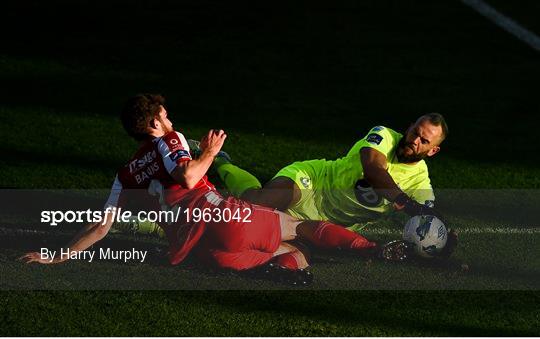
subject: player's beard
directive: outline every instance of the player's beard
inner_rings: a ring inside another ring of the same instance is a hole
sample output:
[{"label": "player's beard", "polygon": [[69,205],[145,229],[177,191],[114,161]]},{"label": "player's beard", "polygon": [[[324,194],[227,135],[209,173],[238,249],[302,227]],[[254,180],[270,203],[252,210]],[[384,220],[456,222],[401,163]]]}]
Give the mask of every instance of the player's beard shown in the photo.
[{"label": "player's beard", "polygon": [[173,129],[168,127],[164,127],[164,131],[166,135],[167,134],[174,131],[173,130]]},{"label": "player's beard", "polygon": [[396,156],[399,162],[404,163],[414,163],[422,160],[426,158],[427,156],[427,152],[419,153],[414,153],[409,155],[405,154],[405,150],[409,145],[411,146],[411,150],[414,152],[412,144],[408,144],[405,137],[402,137],[399,142],[396,149]]},{"label": "player's beard", "polygon": [[174,131],[171,125],[171,127],[170,127],[166,125],[164,121],[160,118],[158,118],[161,123],[164,134],[165,135],[173,131]]}]

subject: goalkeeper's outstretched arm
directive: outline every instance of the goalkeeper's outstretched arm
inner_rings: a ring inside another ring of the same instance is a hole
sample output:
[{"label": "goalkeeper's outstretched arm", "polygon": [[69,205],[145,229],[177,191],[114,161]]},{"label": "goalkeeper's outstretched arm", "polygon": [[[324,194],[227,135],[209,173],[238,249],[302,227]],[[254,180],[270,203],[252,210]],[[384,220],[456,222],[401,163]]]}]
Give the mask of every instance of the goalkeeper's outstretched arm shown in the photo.
[{"label": "goalkeeper's outstretched arm", "polygon": [[394,203],[394,208],[401,210],[412,216],[425,214],[438,216],[438,213],[433,209],[417,202],[411,198],[399,188],[390,175],[387,170],[387,159],[385,155],[372,148],[366,147],[361,149],[360,156],[364,174],[364,177],[376,192],[388,200]]},{"label": "goalkeeper's outstretched arm", "polygon": [[387,170],[387,159],[384,154],[372,148],[366,147],[361,149],[360,154],[361,161],[364,174],[364,177],[376,192],[388,200],[394,202],[397,197],[404,192],[399,188],[390,175]]}]

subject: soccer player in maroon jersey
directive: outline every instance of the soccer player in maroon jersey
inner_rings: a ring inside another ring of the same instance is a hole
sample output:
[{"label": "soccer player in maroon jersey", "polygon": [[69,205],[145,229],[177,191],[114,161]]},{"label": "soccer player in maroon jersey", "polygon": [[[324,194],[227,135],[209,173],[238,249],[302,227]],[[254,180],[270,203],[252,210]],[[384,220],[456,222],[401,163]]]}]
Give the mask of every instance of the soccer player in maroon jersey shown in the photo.
[{"label": "soccer player in maroon jersey", "polygon": [[[200,146],[202,153],[197,159],[192,159],[188,143],[182,134],[174,130],[164,105],[164,97],[152,94],[140,94],[128,100],[121,114],[122,123],[128,134],[140,143],[139,149],[129,161],[118,172],[105,208],[127,207],[131,202],[140,200],[141,191],[147,197],[159,191],[159,203],[166,208],[181,209],[180,219],[172,223],[161,223],[169,243],[169,259],[171,264],[178,264],[193,250],[199,259],[208,264],[236,270],[245,270],[271,262],[290,269],[303,269],[309,264],[303,251],[291,241],[302,240],[320,248],[338,248],[351,250],[363,254],[374,254],[377,244],[338,225],[327,222],[298,220],[277,210],[252,204],[233,197],[223,197],[208,179],[206,173],[220,150],[227,136],[223,130],[210,130],[202,140]],[[85,226],[66,247],[71,251],[83,251],[104,237],[108,232],[113,222],[113,213],[106,213],[104,221]],[[56,257],[53,261],[45,260],[35,251],[21,257],[27,262],[52,263],[62,262],[68,258]],[[207,213],[205,219],[197,218],[202,210]],[[154,198],[154,210],[158,206],[157,198]]]}]

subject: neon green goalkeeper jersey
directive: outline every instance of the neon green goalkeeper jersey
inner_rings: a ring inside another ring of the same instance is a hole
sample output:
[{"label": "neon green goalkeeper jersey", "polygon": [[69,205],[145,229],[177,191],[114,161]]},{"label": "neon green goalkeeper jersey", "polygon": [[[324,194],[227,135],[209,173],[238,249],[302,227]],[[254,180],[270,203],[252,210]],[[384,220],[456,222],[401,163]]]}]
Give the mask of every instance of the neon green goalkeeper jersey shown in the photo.
[{"label": "neon green goalkeeper jersey", "polygon": [[[434,196],[429,177],[427,165],[423,160],[413,165],[398,162],[395,153],[399,141],[403,135],[393,130],[382,126],[376,126],[368,134],[354,145],[345,157],[333,161],[317,160],[305,163],[318,168],[316,178],[312,178],[310,185],[313,191],[311,204],[305,201],[292,208],[293,215],[311,218],[316,217],[345,225],[349,225],[366,221],[373,218],[375,214],[388,212],[393,210],[392,203],[378,195],[363,178],[363,170],[360,158],[360,150],[365,147],[373,148],[385,155],[387,159],[387,170],[397,185],[410,197],[422,204],[434,202]],[[304,204],[317,210],[317,216],[313,215],[306,210],[307,215],[300,210]]]}]

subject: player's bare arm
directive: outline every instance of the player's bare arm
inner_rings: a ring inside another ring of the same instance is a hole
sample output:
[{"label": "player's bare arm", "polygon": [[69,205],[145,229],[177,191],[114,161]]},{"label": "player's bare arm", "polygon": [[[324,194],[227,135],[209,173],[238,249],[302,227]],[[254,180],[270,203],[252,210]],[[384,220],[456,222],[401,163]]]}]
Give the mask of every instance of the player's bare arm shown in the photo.
[{"label": "player's bare arm", "polygon": [[[83,251],[90,247],[105,237],[109,231],[113,222],[113,212],[105,212],[105,221],[101,221],[96,223],[91,223],[82,228],[64,248],[68,249],[71,251]],[[27,263],[37,262],[43,264],[53,264],[60,263],[67,260],[69,256],[55,256],[53,260],[43,258],[39,252],[30,252],[19,258],[19,259]]]},{"label": "player's bare arm", "polygon": [[199,158],[184,162],[180,164],[172,171],[171,176],[179,183],[186,188],[191,189],[197,184],[206,173],[212,164],[215,157],[221,149],[227,136],[223,130],[210,130],[201,142],[201,148],[202,152]]},{"label": "player's bare arm", "polygon": [[365,147],[360,150],[360,156],[364,174],[364,177],[377,193],[390,201],[395,201],[396,197],[403,193],[403,192],[397,185],[387,171],[387,159],[384,154],[372,148]]},{"label": "player's bare arm", "polygon": [[386,165],[387,163],[386,156],[373,148],[366,147],[361,149],[360,155],[364,173],[364,177],[376,192],[388,200],[394,202],[394,208],[405,211],[408,215],[435,214],[434,210],[417,202],[411,198],[399,188],[387,171]]}]

